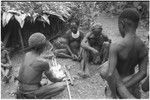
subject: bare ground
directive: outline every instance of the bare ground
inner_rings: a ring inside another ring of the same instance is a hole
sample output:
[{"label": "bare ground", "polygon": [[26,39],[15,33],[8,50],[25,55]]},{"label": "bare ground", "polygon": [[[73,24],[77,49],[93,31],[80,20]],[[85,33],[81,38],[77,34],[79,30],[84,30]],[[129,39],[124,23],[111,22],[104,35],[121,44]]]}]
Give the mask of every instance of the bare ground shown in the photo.
[{"label": "bare ground", "polygon": [[[83,79],[76,79],[74,83],[74,86],[70,86],[71,94],[73,99],[96,99],[105,98],[104,91],[104,89],[105,85],[103,80],[99,75],[99,73],[95,73],[98,71],[96,70],[98,66],[96,65],[90,65],[89,67],[91,75],[91,78]],[[103,27],[103,32],[108,35],[109,38],[112,39],[112,42],[115,42],[122,38],[121,37],[118,30],[117,21],[117,17],[113,17],[113,18],[105,16],[106,15],[101,15],[97,18],[96,18],[95,22],[99,22],[102,23]],[[16,90],[17,83],[14,82],[12,77],[10,84],[7,85],[1,84],[1,98],[6,99],[12,99],[16,97],[10,93]],[[63,65],[64,64],[69,65],[73,65],[70,70],[71,75],[75,76],[79,70],[80,64],[79,62],[76,62],[69,59],[58,59],[58,62]],[[21,62],[23,55],[19,54],[16,54],[12,59],[13,67],[14,67],[13,71],[13,75],[17,77],[19,66],[21,66]],[[140,27],[137,30],[137,35],[143,40],[147,40],[148,32],[149,31],[144,28]],[[62,93],[52,98],[55,99],[65,99],[69,98],[67,89],[65,89]],[[148,98],[148,93],[144,93],[142,90],[142,98]]]}]

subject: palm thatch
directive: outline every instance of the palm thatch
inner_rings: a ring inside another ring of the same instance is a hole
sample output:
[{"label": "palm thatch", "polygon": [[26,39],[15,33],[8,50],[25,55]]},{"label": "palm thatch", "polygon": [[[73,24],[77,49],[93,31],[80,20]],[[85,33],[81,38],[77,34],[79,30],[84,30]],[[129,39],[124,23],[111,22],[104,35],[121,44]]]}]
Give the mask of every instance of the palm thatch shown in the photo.
[{"label": "palm thatch", "polygon": [[[13,42],[13,40],[19,41],[22,39],[16,38],[18,35],[18,31],[20,31],[23,38],[22,42],[23,41],[24,41],[26,46],[28,45],[27,42],[29,36],[35,32],[40,32],[46,35],[47,38],[49,38],[53,37],[59,33],[60,34],[62,34],[65,28],[65,25],[71,14],[70,15],[71,10],[68,5],[70,3],[54,2],[27,2],[27,6],[24,2],[3,2],[2,7],[3,11],[2,9],[2,41],[6,41],[5,44],[7,44],[8,39],[9,41],[8,45],[9,43],[10,45],[8,46],[13,46],[10,42]],[[9,28],[13,26],[13,27],[15,29]],[[8,24],[13,23],[10,25]],[[27,8],[30,7],[30,9]],[[9,34],[9,35],[6,34],[10,33]],[[12,34],[13,32],[13,36]],[[16,45],[15,43],[14,45]],[[36,8],[37,7],[39,8]],[[16,26],[18,27],[15,27]]]}]

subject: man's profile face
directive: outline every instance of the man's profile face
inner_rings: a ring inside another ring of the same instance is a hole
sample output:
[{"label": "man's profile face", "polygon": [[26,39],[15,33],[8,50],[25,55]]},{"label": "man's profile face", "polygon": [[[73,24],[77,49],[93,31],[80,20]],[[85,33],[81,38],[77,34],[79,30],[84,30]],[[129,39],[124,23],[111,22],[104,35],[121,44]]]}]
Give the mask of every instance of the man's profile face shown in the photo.
[{"label": "man's profile face", "polygon": [[119,31],[122,37],[126,36],[125,35],[125,31],[123,25],[124,27],[123,23],[124,24],[120,18],[118,21],[118,23]]},{"label": "man's profile face", "polygon": [[70,28],[73,33],[76,34],[78,29],[78,27],[76,23],[74,22],[72,23],[71,24],[71,28]]}]

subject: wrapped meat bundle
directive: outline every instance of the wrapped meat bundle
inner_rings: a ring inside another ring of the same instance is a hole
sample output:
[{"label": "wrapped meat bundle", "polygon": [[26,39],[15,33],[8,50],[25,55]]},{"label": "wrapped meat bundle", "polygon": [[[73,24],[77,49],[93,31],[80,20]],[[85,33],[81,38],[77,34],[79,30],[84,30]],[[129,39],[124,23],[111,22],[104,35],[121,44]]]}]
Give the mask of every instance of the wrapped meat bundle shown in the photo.
[{"label": "wrapped meat bundle", "polygon": [[55,57],[52,58],[52,64],[53,64],[50,69],[50,70],[55,78],[62,79],[67,76],[65,74],[65,73],[61,65],[57,63],[57,62]]}]

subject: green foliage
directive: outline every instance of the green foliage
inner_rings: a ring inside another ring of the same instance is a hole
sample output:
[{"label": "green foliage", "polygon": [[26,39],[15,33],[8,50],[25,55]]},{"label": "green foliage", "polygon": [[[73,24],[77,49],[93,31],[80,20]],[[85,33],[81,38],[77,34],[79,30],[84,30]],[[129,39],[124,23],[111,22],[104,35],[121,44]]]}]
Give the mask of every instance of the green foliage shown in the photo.
[{"label": "green foliage", "polygon": [[101,13],[104,13],[112,16],[117,15],[121,13],[123,9],[130,7],[134,7],[138,10],[140,14],[142,19],[147,22],[148,21],[149,9],[149,2],[142,2],[140,1],[136,2],[130,1],[132,2],[123,2],[119,1],[113,2],[107,1],[105,2],[99,1],[95,2],[2,2],[2,12],[7,10],[12,9],[18,10],[27,13],[40,13],[43,11],[52,11],[68,19],[68,21],[70,21],[74,19],[78,19],[80,21],[80,25],[86,27],[84,28],[89,29],[90,25],[94,22],[95,16],[97,16]]}]

